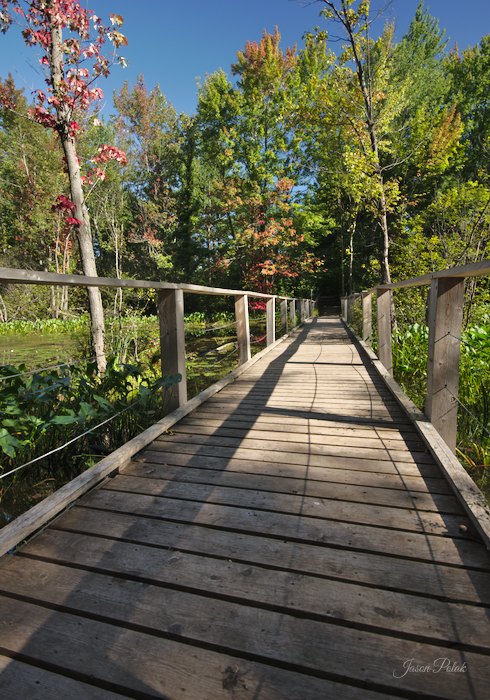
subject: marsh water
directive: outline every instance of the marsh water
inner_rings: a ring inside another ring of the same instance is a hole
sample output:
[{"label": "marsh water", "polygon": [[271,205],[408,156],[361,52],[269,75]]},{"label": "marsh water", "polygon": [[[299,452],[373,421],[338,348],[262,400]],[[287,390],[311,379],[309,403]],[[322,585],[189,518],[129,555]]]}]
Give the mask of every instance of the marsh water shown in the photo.
[{"label": "marsh water", "polygon": [[[24,363],[27,372],[50,367],[65,362],[76,362],[87,357],[89,344],[88,333],[82,331],[77,335],[33,332],[25,334],[0,335],[0,366],[11,365],[18,367]],[[188,387],[191,395],[196,394],[232,369],[237,358],[233,355],[226,359],[235,340],[234,332],[225,331],[214,336],[205,333],[196,338],[190,333],[186,345],[189,354],[188,371]],[[42,467],[36,470],[37,477],[33,480],[27,477],[21,479],[3,492],[0,484],[0,528],[35,503],[47,496],[79,473],[75,468],[72,474],[65,468],[60,476],[46,469],[44,473]],[[261,319],[250,322],[258,339],[253,341],[252,352],[262,349],[265,339],[265,323]],[[156,320],[148,332],[152,344],[158,336],[158,326]],[[148,339],[140,339],[139,351],[145,351],[148,345]],[[114,344],[114,337],[109,333],[107,338],[109,348]],[[206,357],[206,352],[214,349],[216,353]]]},{"label": "marsh water", "polygon": [[73,336],[65,334],[42,334],[37,334],[0,336],[0,366],[26,364],[27,368],[31,370],[60,362],[64,362],[81,357],[83,353],[83,343]]}]

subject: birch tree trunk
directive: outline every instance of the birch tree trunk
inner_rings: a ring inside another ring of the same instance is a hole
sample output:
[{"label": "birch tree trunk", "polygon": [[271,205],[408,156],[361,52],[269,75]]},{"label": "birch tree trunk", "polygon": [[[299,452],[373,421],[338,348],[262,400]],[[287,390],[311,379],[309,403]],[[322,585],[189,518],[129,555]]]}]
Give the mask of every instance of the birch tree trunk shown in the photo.
[{"label": "birch tree trunk", "polygon": [[389,252],[390,242],[387,215],[387,207],[383,173],[380,163],[376,127],[373,112],[371,95],[367,85],[363,63],[350,14],[349,6],[346,0],[341,0],[341,12],[332,1],[324,0],[325,4],[332,9],[335,15],[344,27],[347,33],[352,50],[359,86],[363,97],[367,128],[371,151],[373,155],[375,175],[378,181],[380,192],[378,200],[378,222],[382,235],[382,243],[381,260],[383,283],[391,283],[391,276],[389,258]]},{"label": "birch tree trunk", "polygon": [[[61,87],[63,76],[63,62],[62,35],[60,27],[52,27],[51,32],[51,40],[50,66],[53,83],[53,93],[61,101],[56,109],[57,115],[57,129],[65,156],[71,194],[71,199],[75,207],[74,215],[81,222],[78,227],[77,235],[82,266],[84,275],[96,277],[97,273],[89,214],[84,198],[79,161],[77,156],[75,139],[71,134],[70,124],[71,118],[71,112],[63,97]],[[88,287],[91,340],[97,364],[98,372],[103,373],[106,368],[105,346],[104,339],[105,330],[104,325],[104,315],[101,295],[99,287]]]}]

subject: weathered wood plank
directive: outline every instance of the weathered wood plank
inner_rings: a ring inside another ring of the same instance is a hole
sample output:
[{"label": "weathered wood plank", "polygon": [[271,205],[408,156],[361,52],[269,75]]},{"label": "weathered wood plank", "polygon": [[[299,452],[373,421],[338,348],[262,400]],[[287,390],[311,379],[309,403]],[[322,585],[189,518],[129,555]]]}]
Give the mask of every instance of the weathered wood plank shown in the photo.
[{"label": "weathered wood plank", "polygon": [[[153,449],[165,449],[165,445],[169,445],[182,442],[188,445],[200,445],[255,450],[264,448],[263,440],[248,438],[223,437],[212,435],[200,435],[193,432],[177,432],[172,435],[166,435],[158,438],[153,445]],[[359,458],[359,448],[346,445],[330,444],[327,440],[324,444],[291,442],[277,439],[268,439],[266,449],[277,453],[298,454],[312,456],[339,456]],[[425,452],[421,452],[393,449],[364,447],[362,451],[362,458],[383,461],[396,461],[421,464],[433,464],[433,459]]]},{"label": "weathered wood plank", "polygon": [[[231,612],[234,603],[255,607],[259,605],[284,614],[298,613],[327,623],[334,622],[360,625],[372,632],[394,632],[403,637],[412,635],[423,641],[463,646],[478,652],[490,650],[487,610],[477,606],[448,603],[409,594],[369,588],[352,582],[327,581],[316,577],[220,560],[181,552],[163,552],[154,548],[99,538],[54,531],[42,537],[46,544],[36,551],[38,556],[47,551],[49,561],[29,560],[30,576],[24,578],[25,558],[16,557],[0,570],[0,591],[49,603],[64,604],[67,608],[95,612],[102,609],[106,617],[122,605],[128,610],[141,596],[141,586],[138,581],[166,586],[165,591],[155,587],[144,593],[146,605],[157,610],[163,607],[173,614],[178,606],[208,607],[200,597],[202,593],[222,601],[224,615],[228,606]],[[85,566],[91,569],[90,574],[77,568]],[[212,616],[209,609],[202,616]],[[77,591],[76,601],[70,593]],[[117,579],[107,579],[116,573]]]},{"label": "weathered wood plank", "polygon": [[363,524],[403,530],[459,537],[461,526],[469,528],[469,520],[463,515],[441,514],[433,512],[416,511],[413,505],[411,509],[383,505],[344,501],[299,494],[288,494],[242,488],[227,487],[186,482],[176,482],[163,479],[143,479],[131,475],[121,474],[105,483],[103,489],[160,497],[164,499],[180,499],[236,506],[243,508],[296,514],[301,516]]},{"label": "weathered wood plank", "polygon": [[[187,524],[141,517],[137,518],[127,514],[76,506],[61,516],[43,536],[57,529],[81,534],[86,533],[171,550],[209,555],[246,564],[252,563],[298,573],[307,573],[329,579],[364,583],[373,587],[396,591],[404,591],[456,602],[479,602],[490,605],[490,579],[488,572],[391,556],[374,553],[331,548],[323,544],[308,543],[241,532],[213,529],[211,535],[209,528],[191,523]],[[39,553],[48,558],[54,553],[48,545]],[[31,551],[29,543],[23,551]]]},{"label": "weathered wood plank", "polygon": [[54,697],[67,698],[71,700],[117,700],[128,696],[90,685],[86,683],[15,659],[0,655],[0,685],[2,700],[47,700]]},{"label": "weathered wood plank", "polygon": [[[406,491],[403,481],[399,480],[399,489],[388,489],[385,482],[380,487],[375,484],[361,486],[351,477],[352,483],[342,484],[310,480],[293,479],[276,475],[266,475],[262,472],[258,475],[247,473],[202,469],[195,467],[182,467],[152,464],[148,466],[134,461],[124,469],[124,474],[146,479],[163,479],[179,482],[215,485],[269,492],[306,495],[315,498],[340,500],[435,512],[458,514],[463,514],[462,508],[455,496]],[[378,478],[378,483],[383,481]]]},{"label": "weathered wood plank", "polygon": [[[179,470],[185,467],[193,467],[203,470],[214,470],[220,473],[232,473],[283,477],[304,483],[326,482],[391,489],[399,489],[425,493],[429,492],[433,496],[440,494],[447,495],[454,494],[444,478],[405,475],[399,471],[390,473],[385,471],[379,472],[350,469],[346,467],[341,468],[291,465],[279,462],[264,462],[204,455],[183,454],[178,452],[164,452],[146,451],[135,458],[134,465],[148,465],[149,470],[155,467]],[[124,469],[124,473],[131,468],[132,462]]]},{"label": "weathered wood plank", "polygon": [[261,391],[253,391],[246,393],[238,391],[227,392],[220,397],[222,401],[253,403],[259,406],[264,405],[272,401],[276,404],[282,405],[286,407],[299,405],[311,408],[321,407],[336,408],[343,408],[350,411],[361,409],[369,411],[398,408],[393,400],[383,400],[369,397],[368,395],[362,396],[350,395],[347,391],[344,397],[340,391],[329,396],[315,397],[314,391],[309,394],[299,392],[292,397],[289,392]]},{"label": "weathered wood plank", "polygon": [[357,456],[356,458],[337,455],[312,455],[288,452],[287,459],[273,450],[238,448],[234,448],[205,444],[199,445],[193,444],[166,442],[157,443],[155,440],[145,454],[151,456],[155,453],[160,456],[170,453],[240,459],[242,460],[293,465],[300,467],[320,467],[355,470],[380,473],[402,474],[410,476],[439,477],[441,472],[435,464],[418,464],[406,461],[398,462],[369,459],[363,456]]},{"label": "weathered wood plank", "polygon": [[281,421],[279,416],[258,415],[254,417],[237,415],[219,417],[214,413],[205,412],[195,412],[187,418],[181,421],[181,425],[197,427],[234,429],[246,431],[251,430],[262,432],[279,432],[289,434],[293,436],[302,435],[309,435],[316,439],[323,435],[328,438],[353,439],[355,444],[364,438],[368,440],[382,440],[385,446],[410,449],[424,444],[415,432],[410,433],[405,431],[378,431],[373,427],[367,426],[351,427],[347,425],[342,428],[333,426],[330,421],[320,421],[297,418]]},{"label": "weathered wood plank", "polygon": [[332,416],[335,420],[335,415],[353,420],[360,418],[375,421],[380,418],[385,421],[391,421],[397,425],[397,417],[401,414],[399,409],[395,404],[389,405],[359,400],[347,400],[343,402],[339,399],[331,400],[316,400],[297,398],[289,401],[284,397],[276,397],[272,396],[260,397],[252,395],[248,397],[237,395],[225,395],[215,402],[223,409],[229,409],[230,413],[237,412],[242,408],[251,408],[259,415],[265,410],[273,408],[280,410],[287,416],[289,412],[293,413],[297,411],[317,413],[326,417]]},{"label": "weathered wood plank", "polygon": [[400,430],[404,432],[414,430],[409,420],[405,417],[398,422],[384,411],[382,418],[377,418],[381,411],[374,413],[367,411],[357,414],[350,410],[343,416],[335,407],[329,410],[328,406],[318,406],[290,405],[284,406],[274,402],[255,402],[250,404],[245,401],[235,400],[235,408],[240,407],[240,411],[228,410],[233,407],[230,399],[220,402],[208,402],[205,408],[206,413],[220,408],[223,418],[226,410],[231,415],[225,416],[230,419],[239,420],[243,418],[271,416],[282,417],[284,421],[298,422],[297,420],[305,420],[320,421],[333,427],[350,426],[354,428],[364,427],[372,429],[383,428],[394,431]]},{"label": "weathered wood plank", "polygon": [[307,431],[311,429],[315,431],[324,432],[328,435],[339,434],[358,436],[389,438],[395,440],[409,440],[418,439],[418,434],[412,424],[408,422],[400,427],[356,419],[349,420],[336,421],[319,417],[316,412],[292,411],[290,415],[267,408],[260,415],[246,410],[237,414],[227,414],[219,413],[209,406],[207,402],[204,406],[198,408],[188,417],[190,421],[205,419],[228,424],[229,422],[246,423],[253,425],[263,423],[274,424],[273,430],[278,430],[282,426],[286,431],[291,429]]},{"label": "weathered wood plank", "polygon": [[210,504],[108,490],[98,490],[86,495],[84,502],[87,506],[123,512],[146,517],[154,517],[182,522],[193,522],[208,526],[254,533],[267,532],[269,536],[289,537],[296,540],[340,546],[346,549],[355,549],[438,562],[469,566],[490,570],[490,562],[485,548],[478,542],[462,538],[450,538],[423,532],[397,530],[375,526],[315,518],[284,513],[249,509],[219,504]]},{"label": "weathered wood plank", "polygon": [[408,444],[398,440],[384,439],[374,434],[373,437],[363,436],[357,436],[350,434],[330,434],[327,430],[313,429],[306,425],[302,430],[292,430],[290,426],[269,424],[265,426],[252,425],[245,427],[240,427],[240,423],[229,420],[219,425],[210,425],[210,421],[189,420],[185,419],[172,427],[171,434],[187,434],[191,432],[195,435],[206,435],[220,437],[250,438],[257,440],[277,440],[305,444],[317,444],[348,445],[352,447],[361,447],[383,449],[393,449],[401,451],[424,451],[425,446],[421,440],[415,440]]},{"label": "weathered wood plank", "polygon": [[[204,652],[198,646],[204,642],[239,656],[244,652],[265,663],[269,661],[290,665],[307,673],[333,674],[343,670],[341,675],[347,680],[368,682],[376,687],[393,688],[414,692],[443,692],[445,697],[459,700],[469,691],[466,674],[446,674],[442,680],[434,674],[407,674],[394,682],[393,669],[403,670],[403,660],[413,657],[418,664],[450,655],[459,664],[466,662],[471,669],[471,688],[475,697],[483,699],[490,683],[490,669],[487,656],[471,652],[460,652],[448,646],[429,645],[422,643],[297,617],[260,608],[204,598],[188,593],[151,588],[127,581],[124,587],[114,582],[110,589],[96,587],[105,605],[81,592],[71,597],[70,604],[74,607],[96,612],[104,621],[90,620],[90,627],[95,630],[94,651],[99,647],[97,637],[105,637],[105,649],[109,648],[107,636],[111,634],[118,647],[122,638],[133,641],[130,658],[124,643],[117,656],[117,676],[134,685],[136,677],[139,690],[145,684],[155,690],[155,683],[161,684],[163,660],[158,674],[150,665],[155,658],[150,652],[151,645],[162,655],[168,648],[165,669],[176,660],[166,635],[178,638],[172,644],[175,650],[181,637],[193,646],[181,651],[182,656],[176,668],[190,667],[193,655]],[[45,608],[18,601],[13,611],[4,598],[0,598],[0,612],[7,624],[17,623],[19,609],[30,618],[19,639],[7,637],[7,649],[14,651],[22,644],[29,648],[29,653],[43,659],[63,656],[65,663],[72,663],[80,646],[89,644],[92,639],[83,617],[59,612],[47,620]],[[207,676],[211,668],[221,683],[224,675],[211,666],[194,679],[195,697],[202,697],[201,686],[206,687]],[[86,663],[101,673],[100,662],[93,651]],[[62,626],[65,632],[54,648],[49,642]],[[128,621],[146,632],[134,633],[125,626]],[[60,601],[66,606],[66,597]],[[88,586],[93,575],[86,580]]]},{"label": "weathered wood plank", "polygon": [[[328,681],[232,655],[208,650],[170,639],[78,615],[61,612],[54,614],[52,609],[21,601],[13,605],[10,599],[0,597],[0,612],[2,621],[1,640],[3,648],[13,653],[21,653],[38,664],[62,666],[72,673],[79,673],[81,669],[97,683],[110,683],[140,697],[171,698],[175,700],[212,700],[230,698],[230,689],[239,700],[254,700],[259,692],[265,698],[285,697],[304,700],[305,690],[316,700],[323,700],[330,691],[349,694],[349,686],[342,684],[331,685]],[[354,688],[352,697],[362,700],[362,692]],[[139,617],[145,612],[142,608]]]}]

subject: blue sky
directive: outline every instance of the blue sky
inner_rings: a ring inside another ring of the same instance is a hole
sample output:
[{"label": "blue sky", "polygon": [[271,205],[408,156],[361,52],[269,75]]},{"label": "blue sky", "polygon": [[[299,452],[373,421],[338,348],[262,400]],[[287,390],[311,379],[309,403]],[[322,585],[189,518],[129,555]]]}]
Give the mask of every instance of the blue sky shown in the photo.
[{"label": "blue sky", "polygon": [[[112,92],[120,87],[125,80],[133,84],[137,76],[142,73],[149,88],[158,84],[178,111],[193,113],[196,105],[196,78],[202,78],[220,67],[228,71],[236,56],[236,52],[245,45],[246,40],[258,40],[264,29],[272,31],[277,24],[281,33],[283,45],[302,44],[302,34],[316,26],[325,26],[325,22],[319,16],[320,4],[310,0],[180,0],[79,0],[105,19],[111,12],[123,15],[125,22],[122,30],[128,38],[129,46],[120,52],[128,59],[128,68],[114,67],[111,77],[99,83],[106,96],[105,113],[112,110]],[[460,50],[478,43],[483,34],[490,32],[490,0],[467,0],[464,4],[459,0],[427,0],[426,5],[447,32],[451,45],[457,42]],[[5,77],[11,71],[17,84],[28,93],[41,84],[35,50],[24,46],[18,29],[12,28],[7,35],[0,35],[0,76]],[[419,0],[373,0],[373,7],[386,7],[384,19],[394,20],[398,38],[406,32]]]}]

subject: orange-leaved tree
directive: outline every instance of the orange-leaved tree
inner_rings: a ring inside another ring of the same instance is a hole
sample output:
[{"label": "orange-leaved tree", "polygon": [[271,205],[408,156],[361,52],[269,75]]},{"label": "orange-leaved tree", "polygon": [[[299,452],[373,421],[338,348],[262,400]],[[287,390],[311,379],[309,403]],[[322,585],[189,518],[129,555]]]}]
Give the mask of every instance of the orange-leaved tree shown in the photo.
[{"label": "orange-leaved tree", "polygon": [[[95,85],[98,78],[107,76],[115,60],[116,49],[127,44],[126,38],[119,30],[123,17],[111,14],[110,25],[106,26],[94,12],[86,9],[74,0],[0,0],[0,29],[4,33],[14,24],[21,25],[23,38],[27,45],[40,49],[39,62],[45,72],[45,88],[35,92],[35,105],[27,113],[32,120],[57,133],[63,150],[70,187],[70,197],[60,194],[53,206],[65,215],[66,223],[76,228],[83,274],[97,277],[97,270],[89,214],[84,195],[84,186],[104,177],[104,164],[111,160],[126,164],[126,154],[114,146],[102,144],[83,174],[77,153],[77,141],[81,128],[79,121],[80,115],[89,111],[103,96],[102,90]],[[104,315],[99,287],[88,287],[92,343],[99,373],[104,372],[106,364],[104,341]],[[101,52],[107,40],[115,48],[110,58]],[[125,65],[124,58],[118,58],[119,63]]]}]

